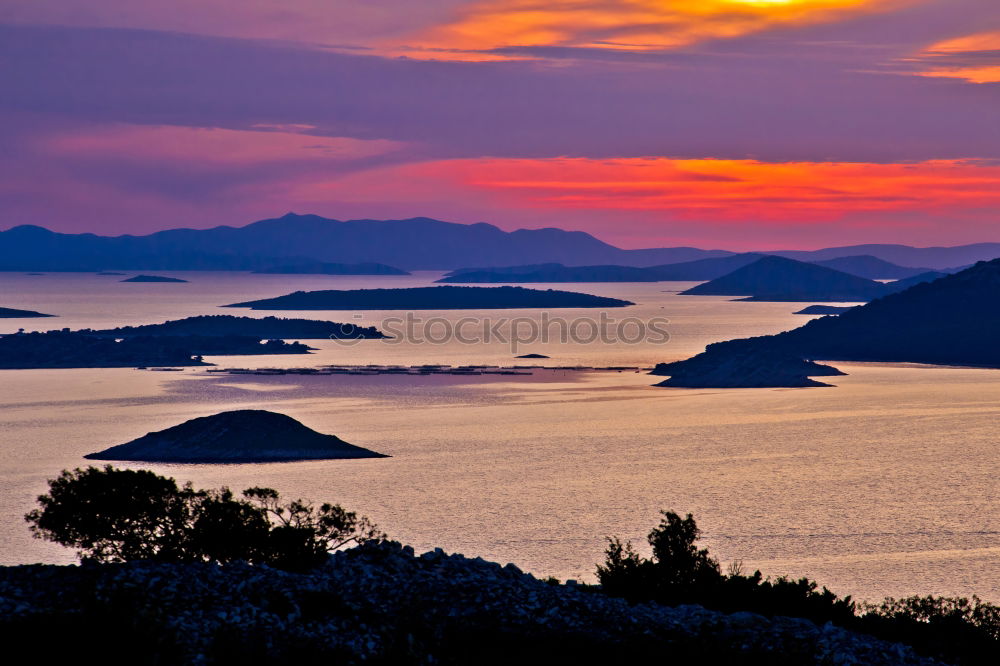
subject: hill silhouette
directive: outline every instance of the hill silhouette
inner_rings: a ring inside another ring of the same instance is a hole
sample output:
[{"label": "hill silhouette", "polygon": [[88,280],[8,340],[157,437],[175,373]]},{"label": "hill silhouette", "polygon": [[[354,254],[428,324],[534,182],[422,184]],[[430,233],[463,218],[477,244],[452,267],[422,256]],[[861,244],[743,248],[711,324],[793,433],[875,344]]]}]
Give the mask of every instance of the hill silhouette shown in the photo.
[{"label": "hill silhouette", "polygon": [[807,315],[838,315],[854,306],[840,306],[814,305],[802,309],[792,314]]},{"label": "hill silhouette", "polygon": [[822,266],[835,269],[849,274],[874,280],[885,279],[897,280],[911,277],[931,270],[927,268],[913,268],[898,265],[870,255],[861,255],[859,256],[848,256],[809,262]]},{"label": "hill silhouette", "polygon": [[253,271],[262,274],[314,274],[337,275],[410,275],[410,272],[380,263],[371,262],[352,264],[329,262],[301,262],[271,266]]},{"label": "hill silhouette", "polygon": [[907,289],[918,284],[926,282],[930,282],[946,276],[948,273],[933,271],[929,271],[906,278],[897,280],[886,284],[885,289],[887,293],[896,293]]},{"label": "hill silhouette", "polygon": [[708,345],[705,352],[685,361],[692,368],[734,367],[738,359],[749,357],[782,357],[802,360],[907,362],[963,366],[1000,367],[1000,347],[995,343],[1000,336],[1000,259],[979,263],[963,271],[928,282],[923,282],[907,289],[849,309],[838,316],[815,319],[796,329],[774,335],[734,340]]},{"label": "hill silhouette", "polygon": [[153,432],[129,442],[87,455],[86,459],[175,463],[253,463],[308,460],[378,458],[387,456],[347,443],[335,436],[322,434],[311,429],[287,415],[263,410],[236,410],[193,419],[161,431]]},{"label": "hill silhouette", "polygon": [[466,287],[442,286],[401,289],[379,289],[300,291],[274,298],[250,301],[228,305],[223,307],[245,307],[257,310],[343,310],[364,309],[385,310],[408,309],[488,309],[621,307],[635,304],[629,301],[576,292],[532,289],[520,287]]},{"label": "hill silhouette", "polygon": [[506,267],[498,269],[486,269],[455,273],[438,280],[437,283],[538,283],[611,282],[645,282],[660,281],[659,277],[654,269],[623,266],[586,266],[568,267],[558,264],[548,264],[542,267]]},{"label": "hill silhouette", "polygon": [[761,388],[784,387],[816,387],[829,385],[810,378],[814,376],[833,376],[846,374],[835,368],[799,358],[780,350],[763,352],[756,349],[739,349],[723,358],[702,354],[683,361],[658,364],[650,374],[668,376],[670,378],[654,386],[661,387],[708,388]]},{"label": "hill silhouette", "polygon": [[352,324],[306,319],[279,318],[271,316],[260,318],[225,315],[203,315],[168,321],[158,324],[119,327],[114,329],[92,330],[86,329],[82,332],[119,338],[141,336],[250,336],[259,339],[378,339],[387,337],[374,327],[362,327]]},{"label": "hill silhouette", "polygon": [[840,302],[867,301],[885,294],[883,284],[825,267],[775,256],[765,256],[724,276],[681,292],[686,295],[715,295],[746,296],[745,300],[778,301],[827,301]]}]

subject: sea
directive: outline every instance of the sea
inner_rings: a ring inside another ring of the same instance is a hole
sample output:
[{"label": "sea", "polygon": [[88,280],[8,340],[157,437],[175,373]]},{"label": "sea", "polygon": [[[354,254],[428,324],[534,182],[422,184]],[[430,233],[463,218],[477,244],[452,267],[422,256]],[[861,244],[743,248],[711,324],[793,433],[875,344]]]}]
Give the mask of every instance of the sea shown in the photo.
[{"label": "sea", "polygon": [[[302,317],[392,329],[398,334],[388,340],[303,341],[317,349],[310,355],[206,357],[219,368],[287,368],[332,365],[546,365],[517,375],[237,375],[190,368],[168,372],[132,369],[0,370],[0,564],[73,563],[73,551],[32,538],[23,518],[59,471],[88,465],[84,455],[193,418],[233,409],[266,409],[290,415],[312,428],[391,456],[383,459],[228,465],[131,464],[204,487],[269,485],[290,498],[339,503],[372,519],[391,537],[425,551],[436,547],[517,566],[538,576],[593,582],[609,536],[630,540],[645,554],[646,536],[664,510],[693,514],[702,532],[701,542],[722,565],[771,576],[808,577],[838,594],[871,601],[918,594],[972,596],[1000,603],[1000,462],[1000,370],[894,364],[833,363],[848,375],[824,379],[832,388],[722,390],[658,388],[647,370],[657,363],[687,358],[715,341],[786,331],[810,320],[792,313],[810,303],[763,303],[678,294],[694,282],[531,285],[625,299],[636,304],[622,308],[482,311],[253,311],[219,306],[303,290],[430,286],[442,273],[377,277],[255,274],[231,272],[169,272],[187,283],[122,283],[125,275],[0,273],[0,306],[42,311],[58,318],[0,320],[0,331],[97,328],[144,324],[203,314]],[[514,358],[529,352],[550,357],[531,361]]]}]

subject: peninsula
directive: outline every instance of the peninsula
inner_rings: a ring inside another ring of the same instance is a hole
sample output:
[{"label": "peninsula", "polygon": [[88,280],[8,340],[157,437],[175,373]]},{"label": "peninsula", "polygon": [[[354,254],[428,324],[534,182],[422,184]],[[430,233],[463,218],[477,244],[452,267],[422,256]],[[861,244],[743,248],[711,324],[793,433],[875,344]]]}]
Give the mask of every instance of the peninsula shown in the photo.
[{"label": "peninsula", "polygon": [[348,443],[335,436],[319,433],[287,415],[263,410],[236,410],[193,419],[161,431],[151,432],[134,440],[83,457],[94,460],[135,461],[169,463],[255,463],[312,460],[378,458],[389,457]]},{"label": "peninsula", "polygon": [[576,292],[532,289],[508,286],[498,287],[466,287],[443,286],[394,289],[378,289],[299,291],[279,297],[232,304],[223,307],[243,307],[255,310],[353,310],[357,309],[388,310],[419,309],[427,310],[482,309],[622,307],[635,304],[629,301]]},{"label": "peninsula", "polygon": [[0,307],[0,318],[29,318],[52,317],[56,315],[46,314],[34,311]]}]

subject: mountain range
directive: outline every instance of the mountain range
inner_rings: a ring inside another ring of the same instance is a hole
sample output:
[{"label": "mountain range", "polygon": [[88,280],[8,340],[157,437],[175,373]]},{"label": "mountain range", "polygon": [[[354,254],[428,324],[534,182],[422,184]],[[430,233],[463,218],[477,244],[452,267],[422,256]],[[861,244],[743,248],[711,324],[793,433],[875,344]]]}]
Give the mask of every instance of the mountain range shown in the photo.
[{"label": "mountain range", "polygon": [[[682,247],[621,250],[584,232],[548,228],[507,232],[487,223],[458,224],[421,217],[399,220],[333,220],[314,215],[291,214],[263,220],[242,227],[222,226],[201,230],[178,228],[145,235],[101,236],[89,233],[73,234],[55,232],[35,225],[22,225],[0,232],[0,270],[19,271],[186,270],[262,270],[278,265],[317,262],[354,263],[375,262],[407,270],[452,270],[464,267],[559,263],[569,266],[606,266],[651,267],[738,255],[725,250]],[[1000,243],[983,243],[955,247],[915,248],[902,245],[860,245],[809,251],[782,250],[762,253],[815,262],[851,257],[869,256],[901,266],[940,270],[1000,256]]]}]

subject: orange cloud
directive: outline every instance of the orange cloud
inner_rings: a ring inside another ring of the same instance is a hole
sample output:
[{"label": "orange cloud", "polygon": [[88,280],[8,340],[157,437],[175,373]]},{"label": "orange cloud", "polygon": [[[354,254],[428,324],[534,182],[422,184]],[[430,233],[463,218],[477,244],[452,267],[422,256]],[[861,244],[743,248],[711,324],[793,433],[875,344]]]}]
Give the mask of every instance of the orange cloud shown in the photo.
[{"label": "orange cloud", "polygon": [[926,49],[913,60],[928,63],[931,69],[920,73],[924,76],[935,77],[960,78],[974,83],[993,83],[1000,82],[1000,31],[976,34],[937,43]]},{"label": "orange cloud", "polygon": [[[750,160],[678,159],[653,158],[600,160],[580,159],[523,160],[505,159],[449,160],[403,167],[425,185],[430,181],[445,182],[487,194],[491,204],[500,207],[624,211],[662,213],[664,218],[739,222],[751,220],[793,224],[834,220],[856,213],[924,213],[1000,206],[1000,164],[978,161],[930,161],[912,164],[830,163],[766,163]],[[407,173],[397,173],[394,177],[406,179]]]},{"label": "orange cloud", "polygon": [[466,51],[487,50],[507,46],[562,46],[641,49],[674,48],[709,39],[729,38],[780,26],[808,24],[836,20],[862,12],[878,11],[908,3],[913,0],[481,0],[462,11],[456,20],[426,32],[413,41],[420,46],[432,49]]}]

